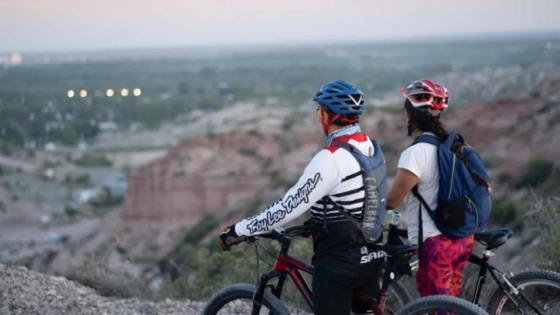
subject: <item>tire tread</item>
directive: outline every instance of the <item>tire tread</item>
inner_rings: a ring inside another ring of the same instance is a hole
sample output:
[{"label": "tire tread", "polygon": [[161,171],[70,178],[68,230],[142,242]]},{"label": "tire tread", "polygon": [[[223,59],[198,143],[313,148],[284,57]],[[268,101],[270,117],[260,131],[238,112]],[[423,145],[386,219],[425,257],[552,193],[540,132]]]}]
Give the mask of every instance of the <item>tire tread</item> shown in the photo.
[{"label": "tire tread", "polygon": [[482,308],[468,301],[455,297],[440,295],[434,295],[417,299],[406,305],[402,308],[396,311],[394,315],[420,315],[429,312],[433,312],[442,311],[441,306],[450,308],[455,312],[460,312],[461,315],[488,315],[488,313]]},{"label": "tire tread", "polygon": [[[253,296],[257,289],[257,286],[253,284],[243,283],[238,283],[226,287],[218,291],[212,295],[205,305],[201,314],[202,315],[215,315],[221,308],[223,306],[229,302],[242,298],[247,298],[252,299]],[[290,315],[289,311],[283,303],[276,297],[270,291],[266,290],[263,299],[263,304],[269,308],[273,313],[275,315]]]}]

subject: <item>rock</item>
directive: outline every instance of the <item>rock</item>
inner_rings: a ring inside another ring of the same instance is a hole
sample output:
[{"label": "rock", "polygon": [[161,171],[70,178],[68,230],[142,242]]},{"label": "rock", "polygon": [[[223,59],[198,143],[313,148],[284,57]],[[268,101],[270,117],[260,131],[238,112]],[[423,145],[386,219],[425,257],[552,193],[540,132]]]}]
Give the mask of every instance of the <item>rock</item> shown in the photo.
[{"label": "rock", "polygon": [[175,301],[168,299],[158,302],[144,301],[137,299],[115,299],[102,297],[98,295],[91,289],[64,278],[51,276],[31,271],[24,267],[10,267],[0,264],[0,314],[5,315],[59,315],[63,314],[68,315],[130,315],[134,314],[141,315],[155,314],[178,315],[198,315],[203,306],[203,302],[181,301]]}]

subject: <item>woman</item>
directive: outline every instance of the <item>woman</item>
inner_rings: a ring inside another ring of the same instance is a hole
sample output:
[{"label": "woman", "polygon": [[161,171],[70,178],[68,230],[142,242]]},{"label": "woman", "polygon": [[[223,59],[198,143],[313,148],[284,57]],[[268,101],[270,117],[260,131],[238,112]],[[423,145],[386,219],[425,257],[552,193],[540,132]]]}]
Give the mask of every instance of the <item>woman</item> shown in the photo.
[{"label": "woman", "polygon": [[[220,246],[226,250],[250,236],[266,232],[291,221],[300,216],[310,209],[311,215],[310,219],[314,250],[312,261],[314,272],[312,283],[314,310],[315,314],[347,315],[351,309],[358,314],[370,314],[374,312],[365,303],[355,298],[359,294],[377,298],[379,290],[379,265],[384,259],[383,254],[370,251],[359,230],[346,216],[346,214],[360,221],[364,208],[365,188],[359,163],[350,152],[339,147],[340,143],[349,143],[365,155],[372,156],[376,153],[372,141],[361,131],[358,124],[360,115],[364,112],[363,94],[359,89],[342,80],[337,80],[326,84],[317,92],[313,99],[318,104],[317,111],[323,132],[327,139],[327,146],[317,153],[305,169],[299,180],[282,198],[259,214],[223,229],[219,237]],[[382,169],[383,180],[387,176]],[[336,204],[343,213],[335,209]]]},{"label": "woman", "polygon": [[[422,142],[410,146],[402,152],[398,164],[398,168],[394,181],[389,190],[387,198],[387,209],[393,209],[397,207],[404,201],[404,207],[407,212],[408,236],[411,243],[418,244],[419,226],[418,210],[422,209],[421,231],[423,235],[422,256],[416,276],[416,280],[421,296],[436,295],[449,295],[458,297],[460,293],[464,268],[474,247],[474,241],[473,236],[456,239],[447,237],[439,231],[424,206],[420,207],[420,201],[410,192],[416,184],[420,194],[432,210],[437,208],[439,177],[437,147],[431,144]],[[447,108],[449,95],[446,88],[427,79],[414,81],[399,91],[406,97],[403,108],[408,127],[408,136],[416,137],[423,134],[431,135],[440,138],[443,142],[448,136],[440,121],[440,114]]]}]

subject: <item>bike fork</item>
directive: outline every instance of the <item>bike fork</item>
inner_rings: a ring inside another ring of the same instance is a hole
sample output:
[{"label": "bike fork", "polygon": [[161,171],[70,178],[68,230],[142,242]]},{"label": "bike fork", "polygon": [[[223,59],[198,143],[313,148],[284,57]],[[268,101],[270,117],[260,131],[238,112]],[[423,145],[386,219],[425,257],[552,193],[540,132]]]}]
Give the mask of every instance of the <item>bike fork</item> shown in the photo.
[{"label": "bike fork", "polygon": [[271,270],[261,276],[257,289],[253,298],[253,308],[251,314],[252,315],[259,315],[263,300],[266,287],[268,281],[275,277],[279,276],[279,273],[273,270]]}]

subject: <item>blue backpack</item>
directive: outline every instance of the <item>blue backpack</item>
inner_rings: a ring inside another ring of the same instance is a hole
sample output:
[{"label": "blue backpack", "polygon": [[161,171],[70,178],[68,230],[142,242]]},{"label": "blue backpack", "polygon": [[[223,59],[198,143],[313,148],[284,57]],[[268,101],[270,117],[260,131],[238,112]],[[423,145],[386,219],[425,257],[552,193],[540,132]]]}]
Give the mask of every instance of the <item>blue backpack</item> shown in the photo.
[{"label": "blue backpack", "polygon": [[[365,191],[363,215],[360,222],[353,217],[348,213],[339,205],[327,196],[324,199],[356,226],[361,232],[366,243],[373,243],[379,239],[382,234],[386,211],[387,179],[385,159],[380,146],[377,141],[371,139],[374,149],[374,154],[371,156],[364,155],[361,151],[350,144],[345,142],[336,142],[332,145],[345,149],[351,153],[359,163]],[[326,213],[323,222],[324,228],[326,224]]]},{"label": "blue backpack", "polygon": [[[489,177],[480,155],[471,147],[466,144],[462,136],[455,132],[451,132],[446,140],[442,141],[437,137],[427,134],[422,135],[415,139],[413,145],[420,142],[430,143],[438,147],[439,188],[437,209],[431,209],[419,193],[417,185],[411,190],[413,194],[428,211],[436,226],[441,233],[452,238],[463,238],[482,231],[485,227],[489,219],[491,211],[491,189],[489,183]],[[422,244],[423,239],[421,226],[422,218],[422,212],[419,208],[419,248]],[[452,148],[461,153],[456,155]]]}]

